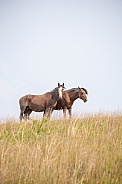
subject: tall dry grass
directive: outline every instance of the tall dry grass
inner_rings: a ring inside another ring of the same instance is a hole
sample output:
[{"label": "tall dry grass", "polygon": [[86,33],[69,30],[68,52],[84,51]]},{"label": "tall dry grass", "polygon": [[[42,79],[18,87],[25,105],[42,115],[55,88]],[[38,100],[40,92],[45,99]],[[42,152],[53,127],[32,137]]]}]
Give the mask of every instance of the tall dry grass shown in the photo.
[{"label": "tall dry grass", "polygon": [[41,121],[37,120],[33,120],[30,122],[25,122],[20,124],[16,122],[10,121],[6,121],[0,125],[0,154],[1,158],[0,163],[0,183],[3,184],[120,184],[122,181],[122,116],[116,115],[106,116],[108,115],[98,115],[96,116],[88,116],[80,119],[76,118],[71,120],[55,120],[45,121],[44,119]]}]

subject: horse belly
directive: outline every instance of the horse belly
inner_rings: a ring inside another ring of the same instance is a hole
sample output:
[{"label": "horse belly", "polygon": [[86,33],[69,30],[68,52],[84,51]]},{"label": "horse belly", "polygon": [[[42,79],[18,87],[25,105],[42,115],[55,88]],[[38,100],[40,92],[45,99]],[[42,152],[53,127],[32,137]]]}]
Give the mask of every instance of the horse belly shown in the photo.
[{"label": "horse belly", "polygon": [[40,106],[42,107],[36,105],[35,107],[35,105],[31,105],[31,108],[29,108],[33,111],[38,112],[43,112],[45,109],[45,107]]},{"label": "horse belly", "polygon": [[45,109],[45,104],[43,103],[38,102],[40,101],[32,101],[30,105],[29,104],[29,108],[33,111],[38,112],[43,112]]}]

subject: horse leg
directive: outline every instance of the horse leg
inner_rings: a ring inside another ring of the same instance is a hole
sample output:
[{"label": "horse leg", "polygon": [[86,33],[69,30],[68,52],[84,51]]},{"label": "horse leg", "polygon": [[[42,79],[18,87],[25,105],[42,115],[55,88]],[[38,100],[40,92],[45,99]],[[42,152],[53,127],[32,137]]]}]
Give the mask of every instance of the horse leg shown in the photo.
[{"label": "horse leg", "polygon": [[53,112],[53,108],[51,108],[49,114],[49,120]]},{"label": "horse leg", "polygon": [[50,109],[49,119],[50,119],[53,112],[53,108]]},{"label": "horse leg", "polygon": [[65,109],[64,107],[63,112],[64,119],[66,119],[66,107]]},{"label": "horse leg", "polygon": [[45,112],[44,110],[43,117],[45,117]]},{"label": "horse leg", "polygon": [[27,120],[28,120],[30,115],[32,112],[32,110],[30,109],[28,109],[24,111],[24,119]]},{"label": "horse leg", "polygon": [[20,117],[20,122],[22,122],[23,117],[23,113],[24,113],[21,109],[20,115],[19,119]]},{"label": "horse leg", "polygon": [[72,108],[70,108],[69,110],[68,108],[69,113],[69,117],[71,120],[72,114]]},{"label": "horse leg", "polygon": [[43,117],[47,117],[46,118],[50,119],[52,109],[51,108],[47,108],[44,112]]}]

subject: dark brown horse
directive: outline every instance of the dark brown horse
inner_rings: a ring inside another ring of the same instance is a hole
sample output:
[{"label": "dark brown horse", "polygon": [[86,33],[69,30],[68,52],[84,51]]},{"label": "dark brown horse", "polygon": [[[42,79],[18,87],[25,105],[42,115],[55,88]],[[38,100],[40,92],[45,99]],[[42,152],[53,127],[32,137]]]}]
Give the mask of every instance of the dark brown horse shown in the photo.
[{"label": "dark brown horse", "polygon": [[79,88],[74,88],[67,90],[63,91],[63,95],[62,99],[59,99],[55,108],[53,109],[56,110],[63,110],[64,118],[66,118],[66,111],[68,108],[69,116],[71,119],[72,111],[72,106],[75,100],[79,98],[83,100],[85,102],[87,102],[87,97],[88,93],[86,89],[84,88],[83,88],[77,87]]},{"label": "dark brown horse", "polygon": [[57,100],[62,98],[62,94],[65,87],[64,86],[64,82],[61,86],[58,82],[58,87],[57,87],[53,90],[49,92],[44,93],[46,94],[38,95],[30,95],[32,94],[26,95],[20,98],[19,102],[20,106],[20,121],[22,121],[22,119],[26,119],[29,118],[29,114],[30,115],[32,111],[39,112],[43,112],[44,110],[44,116],[48,118],[50,118],[51,113],[52,109],[54,109],[55,108],[57,104]]}]

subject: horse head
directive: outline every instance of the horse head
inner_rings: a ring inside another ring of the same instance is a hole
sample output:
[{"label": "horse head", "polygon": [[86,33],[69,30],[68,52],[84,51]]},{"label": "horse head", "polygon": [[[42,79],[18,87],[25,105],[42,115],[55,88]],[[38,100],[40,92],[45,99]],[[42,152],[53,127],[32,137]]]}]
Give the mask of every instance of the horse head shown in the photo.
[{"label": "horse head", "polygon": [[85,102],[87,102],[88,99],[87,98],[88,93],[86,89],[84,88],[80,88],[78,85],[78,94],[80,99],[81,99]]},{"label": "horse head", "polygon": [[58,84],[58,88],[59,98],[63,99],[62,98],[63,94],[62,95],[64,88],[65,90],[64,83],[61,85],[59,82]]}]

